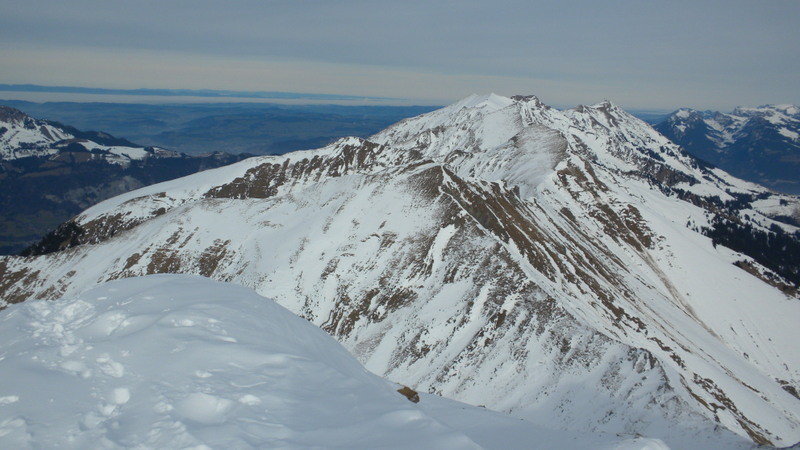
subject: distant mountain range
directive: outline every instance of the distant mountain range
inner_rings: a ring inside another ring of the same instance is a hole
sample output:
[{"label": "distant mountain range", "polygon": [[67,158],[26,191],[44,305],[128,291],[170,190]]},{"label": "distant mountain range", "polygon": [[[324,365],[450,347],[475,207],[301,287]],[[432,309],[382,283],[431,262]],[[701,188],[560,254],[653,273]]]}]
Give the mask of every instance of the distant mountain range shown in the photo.
[{"label": "distant mountain range", "polygon": [[330,333],[372,372],[415,389],[514,414],[549,428],[657,438],[674,448],[747,448],[755,444],[785,447],[800,441],[800,300],[800,200],[734,177],[695,158],[644,123],[610,102],[557,111],[531,96],[505,97],[472,96],[445,108],[399,122],[366,139],[351,136],[315,150],[255,158],[122,194],[92,207],[55,229],[23,256],[0,256],[0,299],[9,304],[34,299],[75,298],[101,282],[158,273],[194,274],[250,287]]},{"label": "distant mountain range", "polygon": [[436,109],[428,106],[351,106],[329,105],[288,105],[241,103],[203,104],[162,104],[90,103],[60,102],[37,103],[11,100],[0,100],[0,104],[18,109],[32,116],[69,124],[79,129],[98,129],[143,145],[167,148],[189,154],[200,154],[218,151],[230,153],[275,154],[321,147],[345,136],[367,137],[400,120]]},{"label": "distant mountain range", "polygon": [[156,147],[144,147],[102,132],[84,132],[56,122],[36,119],[16,109],[0,106],[0,211],[0,254],[16,253],[38,240],[54,227],[95,203],[136,188],[239,161],[249,155],[234,155],[219,152],[201,156],[192,156]]},{"label": "distant mountain range", "polygon": [[721,168],[738,177],[787,193],[800,194],[800,108],[793,105],[772,105],[757,107],[740,107],[729,113],[714,111],[698,111],[690,109],[679,109],[661,122],[655,125],[655,129],[692,154]]}]

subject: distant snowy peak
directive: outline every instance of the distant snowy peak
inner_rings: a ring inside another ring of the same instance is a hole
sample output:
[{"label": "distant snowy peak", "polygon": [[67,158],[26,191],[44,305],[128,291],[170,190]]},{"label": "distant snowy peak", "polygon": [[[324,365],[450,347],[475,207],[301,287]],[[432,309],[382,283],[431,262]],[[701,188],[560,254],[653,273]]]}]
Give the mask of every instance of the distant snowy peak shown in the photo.
[{"label": "distant snowy peak", "polygon": [[[798,141],[797,131],[800,127],[800,108],[794,105],[766,105],[758,107],[737,107],[730,113],[724,113],[717,111],[699,111],[687,108],[682,108],[676,111],[655,128],[678,136],[686,134],[688,129],[695,133],[697,129],[705,131],[709,138],[720,148],[739,139],[746,138],[747,128],[759,125],[771,127],[790,141]],[[668,129],[673,127],[678,133]]]},{"label": "distant snowy peak", "polygon": [[141,160],[151,157],[167,158],[180,157],[179,153],[154,147],[146,148],[131,143],[123,139],[119,139],[102,132],[85,132],[53,122],[34,118],[16,109],[0,105],[0,160],[12,160],[34,156],[42,157],[67,158],[79,161],[101,159],[113,164],[125,165],[134,160]]},{"label": "distant snowy peak", "polygon": [[16,109],[0,105],[0,159],[15,159],[21,157],[37,155],[41,156],[56,153],[56,150],[50,148],[51,144],[75,137],[69,133],[52,125],[47,121],[35,119]]},{"label": "distant snowy peak", "polygon": [[800,120],[800,109],[797,105],[783,104],[781,105],[766,105],[758,107],[739,107],[735,108],[731,115],[743,117],[764,117],[772,123],[788,123]]},{"label": "distant snowy peak", "polygon": [[800,193],[800,108],[794,105],[767,105],[758,107],[736,107],[732,113],[713,111],[699,111],[688,109],[679,109],[655,127],[658,131],[694,155],[745,179],[791,193]]}]

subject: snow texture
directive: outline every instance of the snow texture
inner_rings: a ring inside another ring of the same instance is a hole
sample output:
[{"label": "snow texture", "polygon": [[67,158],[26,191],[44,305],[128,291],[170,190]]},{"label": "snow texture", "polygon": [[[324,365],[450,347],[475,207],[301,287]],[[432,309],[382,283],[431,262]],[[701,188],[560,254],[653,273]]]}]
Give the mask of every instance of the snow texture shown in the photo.
[{"label": "snow texture", "polygon": [[51,301],[33,301],[11,307],[0,316],[0,379],[0,448],[44,448],[460,448],[667,448],[659,439],[552,431],[491,411],[427,395],[416,405],[395,391],[398,387],[366,371],[349,353],[325,333],[281,307],[247,289],[194,276],[158,275],[113,282],[90,290],[76,297]]}]

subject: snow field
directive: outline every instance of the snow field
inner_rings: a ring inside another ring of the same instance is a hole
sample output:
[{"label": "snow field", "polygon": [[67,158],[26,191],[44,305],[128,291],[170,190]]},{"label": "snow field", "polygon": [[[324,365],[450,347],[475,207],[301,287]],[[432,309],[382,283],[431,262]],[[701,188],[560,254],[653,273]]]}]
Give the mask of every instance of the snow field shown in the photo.
[{"label": "snow field", "polygon": [[666,448],[661,440],[549,430],[494,412],[424,394],[420,403],[415,405],[395,391],[398,387],[366,371],[349,353],[325,333],[272,302],[247,289],[194,276],[156,275],[111,282],[70,298],[53,301],[34,301],[12,306],[0,316],[0,338],[4,344],[0,361],[0,447],[7,448],[321,448],[552,448],[556,447],[635,448]]}]

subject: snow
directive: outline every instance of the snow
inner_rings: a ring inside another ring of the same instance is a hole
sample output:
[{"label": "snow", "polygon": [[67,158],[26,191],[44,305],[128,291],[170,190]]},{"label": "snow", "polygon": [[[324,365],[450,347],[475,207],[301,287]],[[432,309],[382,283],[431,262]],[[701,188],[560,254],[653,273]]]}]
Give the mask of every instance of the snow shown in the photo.
[{"label": "snow", "polygon": [[[103,157],[110,163],[122,165],[127,165],[133,160],[142,160],[152,155],[142,147],[112,146],[105,145],[86,139],[76,139],[72,134],[45,121],[32,118],[19,111],[19,117],[0,120],[0,128],[6,128],[5,132],[0,135],[0,159],[8,160],[32,156],[45,156],[57,154],[60,148],[75,142],[90,150],[109,152],[111,155],[95,155],[95,157]],[[156,154],[160,157],[173,157],[180,154],[162,149],[155,149]]]},{"label": "snow", "polygon": [[492,112],[506,107],[514,103],[512,99],[493,94],[481,95],[474,94],[453,105],[456,109],[471,108],[469,109],[480,108],[486,108]]},{"label": "snow", "polygon": [[796,115],[800,114],[800,109],[796,105],[788,104],[779,104],[775,105],[772,105],[773,108],[785,114],[790,115]]},{"label": "snow", "polygon": [[159,275],[110,282],[74,297],[51,301],[32,301],[10,307],[0,315],[0,338],[3,343],[0,365],[0,448],[309,448],[571,448],[664,449],[666,445],[657,439],[550,430],[495,412],[424,394],[416,405],[395,391],[399,387],[366,371],[346,350],[318,328],[248,289],[193,276]]},{"label": "snow", "polygon": [[49,145],[60,140],[72,138],[72,135],[50,125],[43,121],[37,121],[31,118],[22,121],[6,120],[0,120],[0,128],[6,128],[5,132],[0,135],[0,160],[10,160],[30,156],[44,156],[56,153],[55,149],[49,148]]},{"label": "snow", "polygon": [[[798,115],[800,111],[796,105],[769,105],[757,107],[736,107],[733,112],[727,114],[718,112],[704,112],[699,116],[710,130],[706,137],[714,143],[720,152],[724,151],[724,148],[741,138],[744,127],[754,118],[761,118],[776,126],[776,131],[782,135],[792,140],[800,139],[800,119]],[[680,133],[684,133],[688,127],[684,121],[690,117],[691,113],[700,113],[686,109],[680,109],[671,116],[673,127]]]},{"label": "snow", "polygon": [[800,139],[800,135],[798,132],[792,131],[786,128],[780,128],[778,131],[780,134],[792,140],[798,140],[799,137]]},{"label": "snow", "polygon": [[[211,272],[212,277],[248,286],[331,333],[369,369],[392,380],[463,401],[508,412],[544,428],[622,433],[631,438],[614,445],[662,445],[659,441],[635,438],[636,432],[680,448],[738,447],[747,437],[738,420],[742,416],[766,430],[775,443],[792,444],[798,436],[798,402],[774,380],[800,381],[800,355],[795,344],[800,337],[790,318],[800,315],[796,301],[732,265],[744,256],[712,246],[709,239],[686,227],[688,223],[707,225],[706,211],[662,192],[643,172],[649,162],[700,182],[676,186],[699,195],[732,198],[726,191],[759,194],[767,191],[718,171],[706,172],[651,127],[608,103],[558,112],[535,101],[517,102],[491,95],[471,97],[449,107],[398,123],[369,139],[379,145],[373,165],[330,177],[315,173],[291,178],[268,198],[205,198],[211,188],[249,177],[248,171],[267,164],[291,166],[316,157],[327,164],[341,157],[344,148],[368,145],[362,139],[348,138],[321,149],[254,159],[138,190],[96,205],[77,218],[80,224],[117,216],[143,223],[104,242],[30,260],[7,259],[10,270],[26,266],[39,274],[30,292],[44,298],[56,291],[72,297],[104,280],[165,270],[161,263],[174,252],[176,262],[168,270],[203,274],[202,259],[217,245],[225,249]],[[265,406],[267,400],[254,393],[224,394],[198,390],[159,406],[182,416],[198,414],[188,422],[215,426],[243,406]],[[72,358],[59,362],[60,370],[78,379],[127,379],[133,371],[111,351],[87,361]],[[653,238],[651,247],[633,245],[635,233],[610,229],[604,215],[628,218]],[[773,199],[755,202],[753,215],[791,209],[797,201],[788,197],[788,206]],[[99,329],[116,330],[129,319],[121,310],[98,316]],[[707,378],[738,408],[709,411],[702,404],[719,404],[718,393],[701,382]],[[184,316],[169,319],[175,329],[195,330],[204,322]],[[248,342],[235,333],[208,338],[216,344],[236,346]],[[199,380],[215,381],[215,372],[204,366],[186,371]],[[604,297],[627,314],[621,318],[602,305]],[[483,208],[499,197],[504,210]],[[137,390],[129,389],[129,406],[137,397]]]},{"label": "snow", "polygon": [[143,160],[151,155],[143,148],[139,147],[117,146],[109,146],[103,145],[87,140],[81,140],[80,144],[89,150],[107,151],[115,156],[107,158],[108,161],[117,164],[125,165],[132,160]]},{"label": "snow", "polygon": [[784,104],[780,105],[768,105],[757,107],[737,107],[732,114],[733,116],[752,117],[754,116],[761,117],[775,125],[789,124],[793,123],[796,125],[799,119],[800,108],[794,105]]}]

